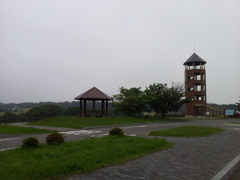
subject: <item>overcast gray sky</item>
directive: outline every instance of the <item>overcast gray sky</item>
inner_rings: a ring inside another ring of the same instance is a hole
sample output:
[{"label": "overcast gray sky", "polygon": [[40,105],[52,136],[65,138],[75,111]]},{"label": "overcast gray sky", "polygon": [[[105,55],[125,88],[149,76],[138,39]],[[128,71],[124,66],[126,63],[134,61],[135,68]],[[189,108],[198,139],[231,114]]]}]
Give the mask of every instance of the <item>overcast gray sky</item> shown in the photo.
[{"label": "overcast gray sky", "polygon": [[127,88],[136,87],[144,87],[154,83],[159,83],[184,82],[184,68],[183,64],[194,52],[193,44],[195,43],[195,52],[206,61],[207,95],[207,102],[222,104],[234,103],[239,100],[240,90],[240,0],[234,0],[96,0],[0,0],[0,103],[10,103],[50,101],[71,101],[78,95],[95,86],[110,96],[117,93],[119,87],[123,86]]}]

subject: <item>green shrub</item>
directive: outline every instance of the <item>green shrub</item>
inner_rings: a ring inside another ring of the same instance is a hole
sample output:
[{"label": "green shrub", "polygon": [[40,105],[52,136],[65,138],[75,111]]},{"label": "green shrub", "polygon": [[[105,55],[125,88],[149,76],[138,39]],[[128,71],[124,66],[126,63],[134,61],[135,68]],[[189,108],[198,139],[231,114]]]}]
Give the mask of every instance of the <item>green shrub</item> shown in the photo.
[{"label": "green shrub", "polygon": [[1,117],[2,119],[9,118],[16,118],[17,116],[17,114],[10,112],[5,112]]},{"label": "green shrub", "polygon": [[122,129],[120,128],[114,128],[109,131],[109,135],[124,135],[124,133]]},{"label": "green shrub", "polygon": [[53,132],[53,133],[47,136],[46,139],[47,144],[52,144],[53,145],[60,144],[64,142],[64,138],[63,135],[57,132]]},{"label": "green shrub", "polygon": [[31,109],[25,113],[27,117],[52,117],[59,116],[64,110],[64,109],[57,105],[51,104],[47,104],[37,107]]},{"label": "green shrub", "polygon": [[22,142],[23,142],[22,148],[28,149],[31,148],[36,148],[40,146],[40,144],[37,138],[35,137],[27,137],[29,138],[25,138]]}]

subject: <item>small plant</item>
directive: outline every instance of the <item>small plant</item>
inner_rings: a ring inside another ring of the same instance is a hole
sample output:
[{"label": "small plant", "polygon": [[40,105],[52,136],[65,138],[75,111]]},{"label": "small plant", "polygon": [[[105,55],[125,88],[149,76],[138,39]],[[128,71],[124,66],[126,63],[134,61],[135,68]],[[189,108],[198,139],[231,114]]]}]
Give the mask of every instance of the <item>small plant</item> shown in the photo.
[{"label": "small plant", "polygon": [[40,144],[37,138],[35,137],[27,137],[29,138],[25,138],[22,142],[23,142],[22,148],[28,149],[31,148],[36,148],[40,146]]},{"label": "small plant", "polygon": [[53,145],[60,144],[64,142],[64,138],[63,135],[57,132],[53,132],[53,133],[47,136],[46,139],[47,144],[52,144]]},{"label": "small plant", "polygon": [[120,128],[114,128],[109,131],[109,135],[124,135],[124,133],[122,129]]}]

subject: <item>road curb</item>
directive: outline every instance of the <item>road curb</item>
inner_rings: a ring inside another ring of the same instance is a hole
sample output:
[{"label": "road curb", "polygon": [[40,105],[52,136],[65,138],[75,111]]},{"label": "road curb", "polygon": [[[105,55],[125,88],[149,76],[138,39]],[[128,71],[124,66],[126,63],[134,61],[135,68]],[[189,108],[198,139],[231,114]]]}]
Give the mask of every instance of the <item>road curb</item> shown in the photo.
[{"label": "road curb", "polygon": [[211,180],[228,180],[236,171],[240,166],[240,155],[235,158],[226,166],[214,176]]}]

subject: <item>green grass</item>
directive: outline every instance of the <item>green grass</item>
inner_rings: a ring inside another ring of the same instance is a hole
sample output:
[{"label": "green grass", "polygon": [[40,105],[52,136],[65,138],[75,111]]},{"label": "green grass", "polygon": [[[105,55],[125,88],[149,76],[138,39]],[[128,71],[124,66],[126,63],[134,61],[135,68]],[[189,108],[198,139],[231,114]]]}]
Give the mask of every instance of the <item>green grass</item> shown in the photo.
[{"label": "green grass", "polygon": [[0,124],[0,134],[31,134],[46,133],[52,132],[53,131],[39,129],[28,127],[20,127],[3,124]]},{"label": "green grass", "polygon": [[15,180],[24,180],[57,179],[68,175],[79,174],[92,171],[102,167],[125,162],[154,152],[172,147],[173,143],[167,142],[163,139],[149,139],[137,137],[123,136],[107,136],[100,138],[94,138],[82,141],[68,142],[62,144],[58,146],[48,145],[44,144],[37,149],[26,150],[22,149],[17,149],[6,151],[0,153],[0,179]]},{"label": "green grass", "polygon": [[146,119],[141,119],[130,117],[117,117],[97,118],[85,118],[73,116],[74,117],[64,116],[57,116],[59,117],[55,117],[42,120],[34,122],[28,123],[30,125],[50,126],[53,127],[59,127],[74,128],[79,129],[84,127],[97,126],[109,125],[126,124],[138,123],[155,122],[175,121],[177,120],[175,119],[162,119],[158,118]]},{"label": "green grass", "polygon": [[159,131],[153,131],[149,133],[149,135],[158,136],[169,136],[186,137],[195,137],[210,136],[210,135],[224,131],[225,131],[225,129],[219,128],[210,127],[192,126],[182,126],[184,127],[179,127],[171,129]]}]

